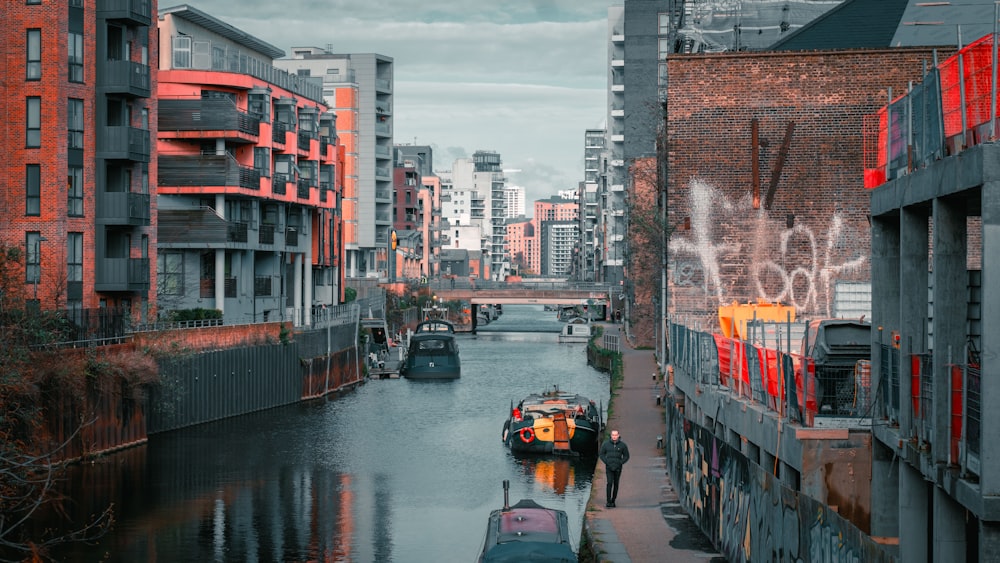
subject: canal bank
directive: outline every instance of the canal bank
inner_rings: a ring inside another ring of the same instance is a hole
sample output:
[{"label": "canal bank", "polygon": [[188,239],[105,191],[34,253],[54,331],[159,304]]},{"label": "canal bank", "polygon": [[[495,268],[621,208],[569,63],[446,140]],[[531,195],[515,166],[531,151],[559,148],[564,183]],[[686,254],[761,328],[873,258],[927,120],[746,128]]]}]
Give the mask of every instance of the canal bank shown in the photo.
[{"label": "canal bank", "polygon": [[589,563],[634,563],[667,561],[683,563],[720,563],[725,561],[681,506],[667,471],[663,443],[666,433],[664,381],[659,376],[653,351],[632,348],[617,324],[604,325],[605,334],[618,334],[623,346],[623,372],[621,380],[612,391],[609,407],[608,430],[618,429],[632,456],[622,472],[619,494],[614,508],[605,507],[605,490],[606,478],[602,462],[597,464],[583,526],[580,555],[582,561]]}]

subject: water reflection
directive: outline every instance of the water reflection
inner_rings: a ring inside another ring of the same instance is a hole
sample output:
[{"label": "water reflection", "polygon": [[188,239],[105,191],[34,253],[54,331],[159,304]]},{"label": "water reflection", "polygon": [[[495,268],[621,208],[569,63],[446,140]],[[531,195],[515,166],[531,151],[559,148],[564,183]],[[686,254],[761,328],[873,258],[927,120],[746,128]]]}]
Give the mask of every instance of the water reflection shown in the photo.
[{"label": "water reflection", "polygon": [[[579,537],[594,470],[594,460],[570,458],[519,458],[512,455],[499,439],[511,402],[556,385],[607,403],[609,377],[587,366],[582,346],[555,343],[560,324],[540,307],[507,307],[502,317],[477,335],[461,335],[463,378],[446,381],[375,380],[342,397],[286,407],[154,436],[147,446],[131,449],[73,469],[64,489],[74,500],[66,515],[78,522],[111,502],[116,506],[116,528],[95,545],[69,545],[56,555],[66,561],[450,561],[473,561],[481,548],[489,512],[503,505],[502,480],[511,480],[511,501],[529,497],[548,507],[567,510],[575,537]],[[532,331],[502,332],[505,324],[510,328],[527,327]]]}]

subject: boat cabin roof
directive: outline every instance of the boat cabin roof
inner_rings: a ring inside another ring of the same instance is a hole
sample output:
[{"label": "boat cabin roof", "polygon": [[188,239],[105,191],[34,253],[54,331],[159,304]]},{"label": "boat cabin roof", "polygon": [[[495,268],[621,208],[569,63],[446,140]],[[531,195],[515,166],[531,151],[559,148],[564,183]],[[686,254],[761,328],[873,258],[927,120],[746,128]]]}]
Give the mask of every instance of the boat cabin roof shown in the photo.
[{"label": "boat cabin roof", "polygon": [[415,329],[415,333],[438,332],[442,332],[455,333],[454,326],[451,322],[438,319],[433,319],[431,320],[427,320],[419,323]]},{"label": "boat cabin roof", "polygon": [[[525,499],[505,510],[495,510],[491,515],[484,555],[481,560],[485,562],[528,561],[577,561],[577,555],[572,551],[569,540],[568,518],[565,511],[546,508],[529,499]],[[544,559],[537,559],[542,554],[546,555]]]}]

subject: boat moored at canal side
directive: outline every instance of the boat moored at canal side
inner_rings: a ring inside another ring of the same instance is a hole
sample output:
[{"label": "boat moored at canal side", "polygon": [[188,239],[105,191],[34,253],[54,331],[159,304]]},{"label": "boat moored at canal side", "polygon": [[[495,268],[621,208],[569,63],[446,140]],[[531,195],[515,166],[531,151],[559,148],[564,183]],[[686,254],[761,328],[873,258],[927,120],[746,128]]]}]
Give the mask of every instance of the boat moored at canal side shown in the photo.
[{"label": "boat moored at canal side", "polygon": [[503,427],[502,440],[514,454],[549,454],[579,456],[596,456],[603,424],[602,409],[592,400],[579,394],[563,392],[556,388],[545,392],[529,395],[520,401],[516,407],[512,406],[509,416]]},{"label": "boat moored at canal side", "polygon": [[415,333],[411,336],[406,356],[401,369],[401,376],[411,379],[458,379],[461,374],[461,364],[458,345],[452,324],[442,320],[428,320],[418,324]]}]

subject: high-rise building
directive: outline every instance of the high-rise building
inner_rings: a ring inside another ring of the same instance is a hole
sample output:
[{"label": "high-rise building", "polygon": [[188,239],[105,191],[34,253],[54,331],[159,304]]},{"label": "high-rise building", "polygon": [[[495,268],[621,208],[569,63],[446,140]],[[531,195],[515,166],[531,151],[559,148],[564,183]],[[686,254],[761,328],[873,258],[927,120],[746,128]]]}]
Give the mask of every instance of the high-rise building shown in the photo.
[{"label": "high-rise building", "polygon": [[[509,266],[506,254],[506,228],[504,190],[505,182],[500,156],[497,152],[480,150],[475,152],[472,158],[462,158],[454,161],[452,170],[442,172],[442,212],[450,232],[467,225],[474,225],[480,229],[480,248],[483,254],[484,272],[490,279],[501,280],[505,278]],[[450,247],[471,249],[471,243],[466,236],[460,244],[453,240]]]},{"label": "high-rise building", "polygon": [[159,154],[157,283],[160,309],[212,308],[221,310],[226,323],[290,320],[297,325],[312,325],[312,308],[340,303],[343,284],[339,264],[343,241],[338,174],[343,170],[343,153],[337,142],[337,119],[324,103],[322,84],[302,80],[270,65],[285,52],[194,8],[182,5],[159,12],[160,59],[157,92],[160,103],[157,150]]},{"label": "high-rise building", "polygon": [[105,319],[116,310],[140,321],[152,315],[155,306],[156,222],[156,154],[151,150],[157,127],[156,76],[158,48],[154,26],[157,1],[119,2],[88,0],[49,2],[29,0],[5,2],[0,44],[5,55],[0,106],[6,124],[0,136],[5,152],[0,179],[0,245],[16,252],[13,269],[5,271],[0,296],[6,306],[68,311],[76,327],[84,331],[90,311],[100,309]]},{"label": "high-rise building", "polygon": [[292,58],[275,61],[276,65],[303,79],[321,81],[325,101],[337,116],[337,134],[346,151],[346,165],[344,186],[345,266],[347,278],[387,278],[389,238],[392,227],[393,185],[392,171],[393,167],[393,58],[377,54],[336,54],[314,47],[292,47]]},{"label": "high-rise building", "polygon": [[424,145],[396,145],[397,161],[412,162],[419,174],[421,188],[418,193],[420,204],[418,210],[422,217],[423,222],[420,228],[424,245],[422,274],[433,278],[440,276],[440,256],[442,245],[447,243],[449,237],[444,232],[444,225],[442,221],[441,180],[434,172],[432,147]]},{"label": "high-rise building", "polygon": [[504,191],[505,208],[504,213],[505,218],[511,219],[525,216],[525,190],[523,186],[512,186],[505,186]]},{"label": "high-rise building", "polygon": [[601,272],[598,266],[603,255],[601,245],[603,240],[600,236],[599,222],[600,216],[600,194],[605,178],[601,170],[602,154],[605,148],[605,129],[589,129],[585,132],[584,155],[585,168],[584,181],[579,185],[578,210],[580,237],[575,255],[577,262],[574,268],[574,273],[578,281],[596,281],[600,279]]}]

